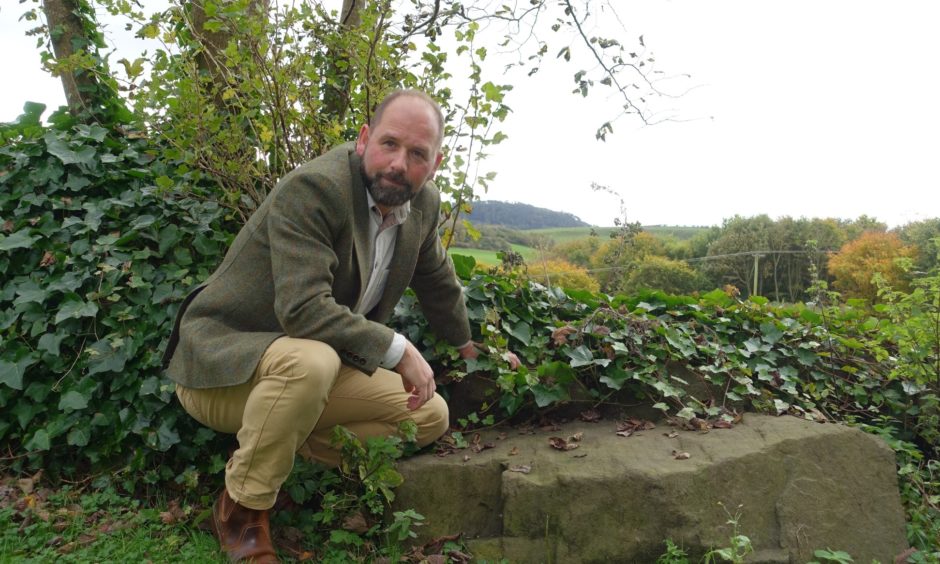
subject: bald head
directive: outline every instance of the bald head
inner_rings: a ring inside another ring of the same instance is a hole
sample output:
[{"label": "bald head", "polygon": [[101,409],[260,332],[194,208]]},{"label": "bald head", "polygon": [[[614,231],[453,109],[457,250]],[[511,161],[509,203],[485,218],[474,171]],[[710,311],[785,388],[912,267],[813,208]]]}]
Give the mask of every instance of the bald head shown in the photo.
[{"label": "bald head", "polygon": [[398,89],[388,94],[379,104],[375,109],[369,125],[373,129],[377,128],[381,122],[385,112],[394,101],[403,97],[415,98],[424,102],[433,113],[437,126],[436,149],[439,150],[443,140],[443,113],[438,103],[426,93],[418,90],[410,89]]}]

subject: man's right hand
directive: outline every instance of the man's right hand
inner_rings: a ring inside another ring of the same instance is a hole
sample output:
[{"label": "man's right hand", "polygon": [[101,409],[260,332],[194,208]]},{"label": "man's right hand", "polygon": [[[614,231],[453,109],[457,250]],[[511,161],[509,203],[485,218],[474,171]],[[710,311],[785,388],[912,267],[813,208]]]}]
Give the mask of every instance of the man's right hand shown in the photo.
[{"label": "man's right hand", "polygon": [[418,409],[434,396],[436,385],[431,367],[410,341],[406,341],[405,351],[400,361],[393,370],[401,375],[405,391],[410,392],[411,396],[408,400],[408,408],[412,410]]}]

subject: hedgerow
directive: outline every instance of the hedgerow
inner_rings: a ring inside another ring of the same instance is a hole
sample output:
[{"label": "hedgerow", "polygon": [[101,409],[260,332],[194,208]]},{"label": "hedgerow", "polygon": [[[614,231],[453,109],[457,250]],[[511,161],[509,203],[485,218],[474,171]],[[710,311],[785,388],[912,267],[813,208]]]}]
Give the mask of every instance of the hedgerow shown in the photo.
[{"label": "hedgerow", "polygon": [[146,472],[148,481],[175,477],[172,468],[161,464],[171,452],[175,461],[194,460],[215,434],[197,425],[174,405],[172,384],[161,374],[161,357],[179,302],[193,285],[206,278],[220,260],[235,228],[224,209],[209,196],[196,174],[161,158],[161,149],[141,136],[96,125],[76,124],[60,117],[58,126],[43,127],[38,122],[43,106],[27,104],[27,111],[16,123],[4,125],[0,162],[0,342],[0,440],[4,446],[4,465],[15,471],[43,468],[53,475],[68,476],[115,465]]}]

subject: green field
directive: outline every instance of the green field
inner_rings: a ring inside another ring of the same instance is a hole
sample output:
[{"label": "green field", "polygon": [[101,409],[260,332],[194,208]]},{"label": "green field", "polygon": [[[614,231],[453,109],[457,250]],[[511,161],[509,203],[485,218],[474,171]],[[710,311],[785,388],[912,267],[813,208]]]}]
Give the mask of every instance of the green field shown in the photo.
[{"label": "green field", "polygon": [[[496,266],[502,262],[497,258],[497,251],[478,249],[451,247],[448,252],[451,254],[456,254],[473,257],[479,263],[489,266]],[[511,246],[514,251],[520,253],[527,263],[537,259],[539,254],[538,250],[527,246],[513,244]]]},{"label": "green field", "polygon": [[[538,234],[551,238],[556,244],[560,244],[590,236],[593,229],[597,236],[603,239],[609,238],[610,234],[616,231],[617,227],[572,227],[570,228],[549,228],[526,230],[521,232],[528,234]],[[691,238],[696,234],[709,228],[706,227],[690,226],[672,226],[653,225],[642,227],[642,230],[660,238],[666,238],[673,237],[679,240],[686,240]]]}]

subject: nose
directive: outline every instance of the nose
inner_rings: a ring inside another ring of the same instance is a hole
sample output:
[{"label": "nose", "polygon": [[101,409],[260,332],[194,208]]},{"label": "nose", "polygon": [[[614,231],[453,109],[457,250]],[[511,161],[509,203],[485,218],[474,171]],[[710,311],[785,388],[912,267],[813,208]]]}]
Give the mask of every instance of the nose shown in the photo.
[{"label": "nose", "polygon": [[389,162],[389,170],[399,173],[405,171],[407,166],[407,154],[405,149],[401,148],[395,151]]}]

